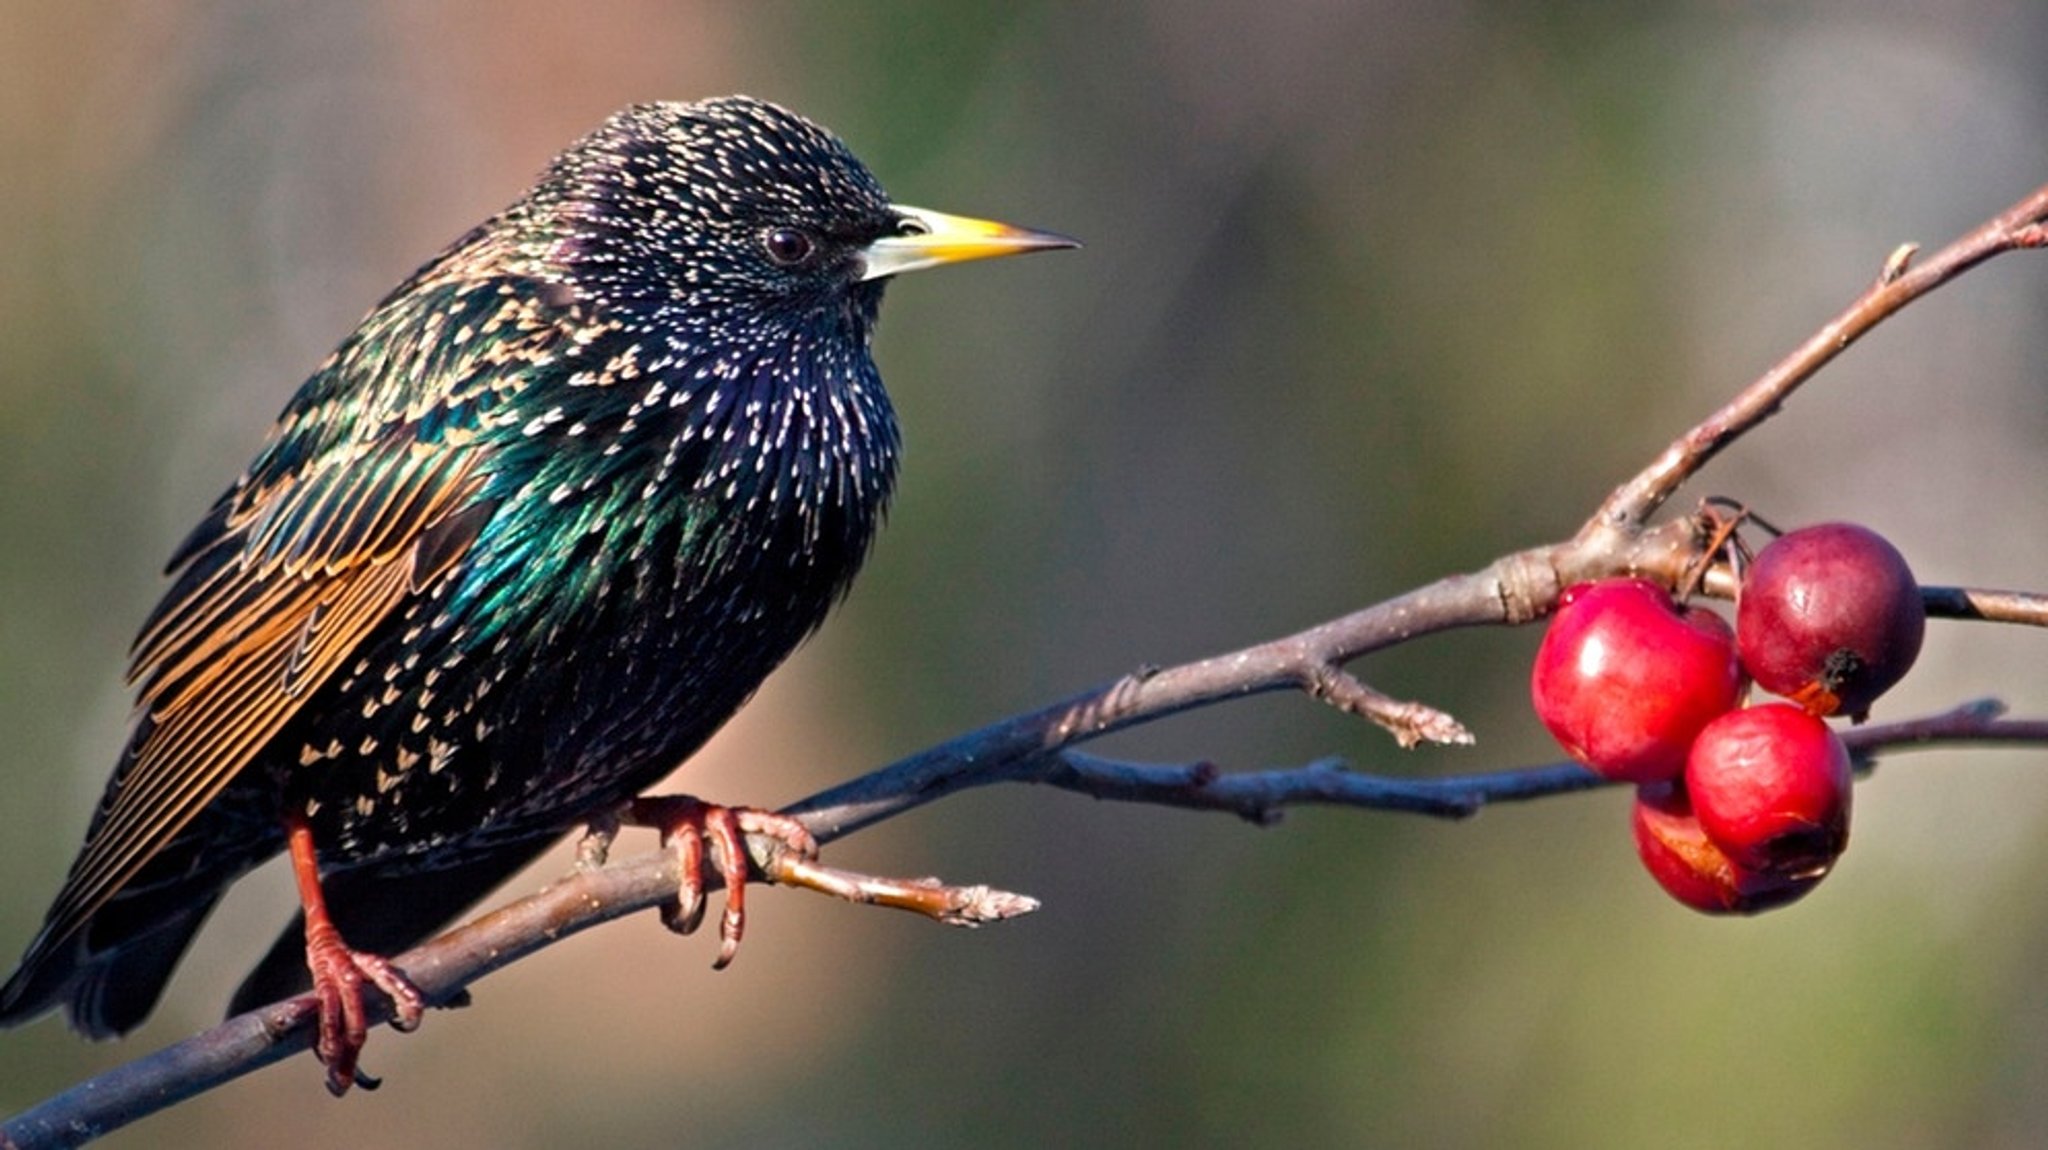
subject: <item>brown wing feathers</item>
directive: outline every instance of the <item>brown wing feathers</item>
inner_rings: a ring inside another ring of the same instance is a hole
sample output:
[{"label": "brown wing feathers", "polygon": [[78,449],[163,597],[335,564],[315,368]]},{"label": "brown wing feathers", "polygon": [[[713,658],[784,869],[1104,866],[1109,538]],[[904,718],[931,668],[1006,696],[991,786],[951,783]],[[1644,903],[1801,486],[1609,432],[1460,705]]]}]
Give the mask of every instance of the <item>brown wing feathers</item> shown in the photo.
[{"label": "brown wing feathers", "polygon": [[36,950],[51,951],[75,932],[214,798],[288,722],[311,689],[335,672],[368,633],[460,556],[486,516],[473,513],[479,486],[463,453],[405,443],[370,450],[345,463],[253,493],[224,521],[227,535],[186,560],[202,563],[215,546],[234,546],[238,552],[154,620],[135,645],[130,674],[151,724],[51,913]]}]

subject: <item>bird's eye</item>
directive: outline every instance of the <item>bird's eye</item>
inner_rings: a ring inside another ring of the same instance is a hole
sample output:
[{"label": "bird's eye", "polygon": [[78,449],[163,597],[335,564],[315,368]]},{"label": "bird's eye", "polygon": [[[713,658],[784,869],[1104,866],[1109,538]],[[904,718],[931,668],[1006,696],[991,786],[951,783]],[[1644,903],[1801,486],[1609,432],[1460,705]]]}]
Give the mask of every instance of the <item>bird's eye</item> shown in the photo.
[{"label": "bird's eye", "polygon": [[803,263],[813,255],[816,245],[812,236],[802,230],[787,228],[780,228],[769,231],[762,240],[769,258],[779,266],[792,267]]}]

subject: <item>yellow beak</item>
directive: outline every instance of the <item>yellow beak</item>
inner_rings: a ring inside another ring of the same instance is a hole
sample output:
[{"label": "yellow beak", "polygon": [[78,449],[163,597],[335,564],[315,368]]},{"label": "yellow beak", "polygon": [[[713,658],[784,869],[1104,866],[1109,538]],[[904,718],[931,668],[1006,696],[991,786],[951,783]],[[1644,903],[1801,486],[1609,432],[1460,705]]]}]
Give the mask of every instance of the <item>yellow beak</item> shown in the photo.
[{"label": "yellow beak", "polygon": [[874,280],[906,272],[953,263],[1025,253],[1032,251],[1080,247],[1078,242],[1065,236],[896,204],[893,209],[903,219],[903,233],[876,240],[863,250],[865,265],[862,280]]}]

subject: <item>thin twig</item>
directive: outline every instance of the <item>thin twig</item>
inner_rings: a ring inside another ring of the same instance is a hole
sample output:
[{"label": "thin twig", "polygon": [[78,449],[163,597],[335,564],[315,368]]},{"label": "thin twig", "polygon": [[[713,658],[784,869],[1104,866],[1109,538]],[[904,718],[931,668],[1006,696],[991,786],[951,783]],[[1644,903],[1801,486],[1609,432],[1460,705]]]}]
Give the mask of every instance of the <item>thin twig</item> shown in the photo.
[{"label": "thin twig", "polygon": [[[1053,757],[1044,769],[1024,779],[1102,799],[1233,813],[1261,826],[1277,822],[1282,808],[1300,805],[1328,805],[1462,819],[1496,803],[1536,799],[1613,785],[1611,781],[1575,763],[1556,763],[1505,771],[1415,778],[1353,772],[1337,758],[1322,759],[1302,767],[1227,774],[1209,762],[1181,765],[1127,763],[1068,751]],[[2002,703],[1986,698],[1923,718],[1844,729],[1839,734],[1859,760],[1868,763],[1880,752],[1960,745],[2033,744],[2048,742],[2048,720],[2004,720]]]},{"label": "thin twig", "polygon": [[1400,777],[1354,772],[1340,758],[1326,758],[1297,768],[1225,773],[1212,764],[1166,765],[1119,762],[1069,750],[1053,758],[1045,770],[1024,780],[1107,800],[1227,812],[1261,826],[1277,824],[1285,807],[1304,805],[1326,805],[1417,814],[1449,819],[1468,818],[1490,802],[1539,797],[1606,785],[1606,780],[1573,762],[1498,774],[1424,777]]},{"label": "thin twig", "polygon": [[1894,251],[1876,282],[1839,315],[1719,410],[1668,446],[1648,467],[1614,491],[1582,530],[1581,538],[1603,532],[1636,533],[1679,487],[1728,444],[1777,411],[1791,393],[1870,330],[1908,304],[1991,257],[2013,250],[2040,247],[2048,212],[2048,187],[2043,187],[1915,266],[1911,263],[1916,250],[1909,245]]},{"label": "thin twig", "polygon": [[1922,598],[1930,615],[1957,619],[2041,626],[2048,626],[2048,595],[2019,591],[1937,586],[1922,586]]}]

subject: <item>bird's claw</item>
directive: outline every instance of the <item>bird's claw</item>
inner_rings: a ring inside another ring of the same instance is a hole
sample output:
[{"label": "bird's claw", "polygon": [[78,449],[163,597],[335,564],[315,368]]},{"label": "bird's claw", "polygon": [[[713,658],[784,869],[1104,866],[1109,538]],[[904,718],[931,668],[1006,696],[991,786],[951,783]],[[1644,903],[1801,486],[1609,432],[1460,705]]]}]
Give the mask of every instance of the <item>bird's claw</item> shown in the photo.
[{"label": "bird's claw", "polygon": [[745,929],[745,892],[751,861],[747,848],[748,835],[769,839],[773,848],[809,861],[818,855],[818,842],[802,824],[791,817],[756,808],[720,806],[689,796],[652,796],[634,800],[627,815],[631,822],[660,830],[664,844],[676,852],[680,878],[677,898],[662,908],[663,923],[678,933],[691,934],[702,924],[706,906],[705,867],[708,855],[727,893],[719,928],[720,946],[713,969],[723,969],[734,959]]},{"label": "bird's claw", "polygon": [[401,1031],[416,1030],[424,1014],[425,997],[408,977],[382,956],[351,950],[330,923],[320,922],[307,931],[307,956],[314,983],[313,999],[319,1016],[315,1053],[328,1072],[326,1086],[338,1098],[355,1085],[370,1091],[379,1085],[379,1080],[361,1071],[357,1062],[367,1041],[368,1013],[364,998],[365,984],[375,986],[392,1001],[392,1026]]}]

